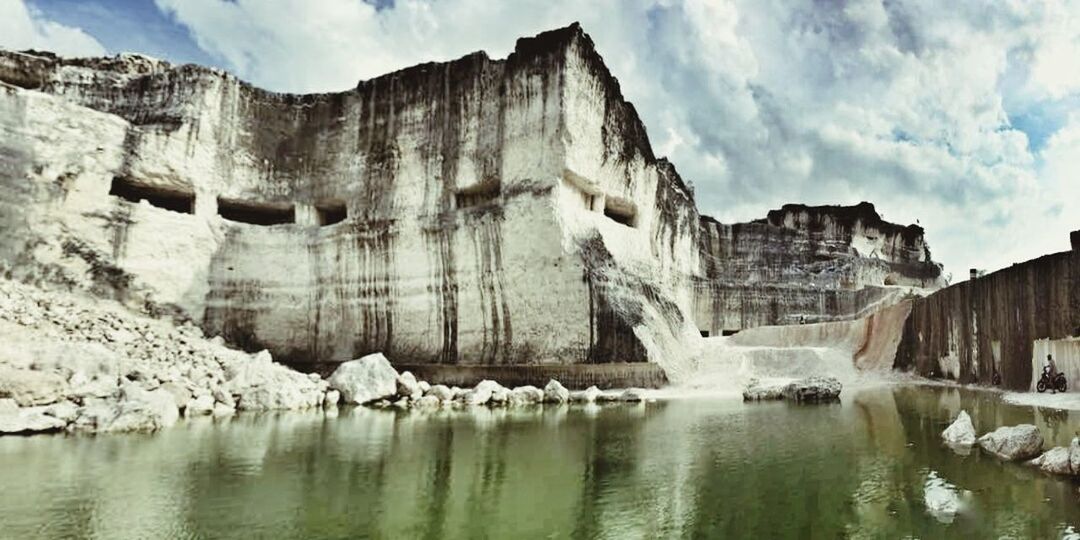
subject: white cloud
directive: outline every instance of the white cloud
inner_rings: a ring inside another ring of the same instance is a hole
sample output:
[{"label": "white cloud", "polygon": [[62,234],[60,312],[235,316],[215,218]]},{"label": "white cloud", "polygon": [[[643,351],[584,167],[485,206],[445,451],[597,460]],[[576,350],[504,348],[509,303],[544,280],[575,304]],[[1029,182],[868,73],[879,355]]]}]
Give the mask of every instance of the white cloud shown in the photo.
[{"label": "white cloud", "polygon": [[1010,110],[1037,110],[1045,104],[1080,103],[1080,4],[1066,0],[1037,2],[852,0],[844,3],[809,0],[594,0],[523,0],[503,3],[480,0],[399,0],[381,11],[361,0],[156,0],[159,7],[190,28],[198,44],[254,83],[277,90],[322,91],[350,88],[356,81],[425,61],[446,60],[483,48],[496,58],[507,55],[517,38],[580,20],[648,125],[657,149],[668,153],[685,177],[696,185],[701,209],[725,220],[751,220],[786,202],[848,204],[869,199],[891,220],[924,224],[936,257],[958,276],[969,267],[995,268],[1067,247],[1068,228],[1078,228],[1079,113],[1039,151],[1030,150],[1026,135],[1012,126]]},{"label": "white cloud", "polygon": [[105,54],[105,48],[95,39],[81,30],[56,23],[45,18],[35,11],[28,8],[22,0],[0,0],[0,39],[0,47],[16,50],[35,49],[51,51],[64,56],[99,56]]}]

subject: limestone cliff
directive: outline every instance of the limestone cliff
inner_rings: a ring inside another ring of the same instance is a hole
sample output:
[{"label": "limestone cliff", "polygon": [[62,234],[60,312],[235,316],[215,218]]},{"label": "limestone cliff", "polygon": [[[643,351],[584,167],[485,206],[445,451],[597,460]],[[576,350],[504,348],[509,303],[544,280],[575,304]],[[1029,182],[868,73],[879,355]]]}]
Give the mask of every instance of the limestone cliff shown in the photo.
[{"label": "limestone cliff", "polygon": [[314,368],[377,351],[407,365],[561,366],[653,361],[678,380],[704,333],[772,324],[851,319],[905,296],[910,288],[935,288],[942,280],[918,227],[885,223],[869,204],[847,207],[786,206],[753,223],[724,225],[698,215],[692,192],[669,162],[654,155],[642,123],[581,27],[572,26],[519,40],[513,53],[499,61],[478,52],[450,62],[419,65],[366,81],[341,93],[294,95],[260,90],[223,71],[130,55],[66,60],[47,53],[0,53],[0,272],[23,281],[60,283],[199,324],[205,331],[249,350],[269,349],[277,359]]},{"label": "limestone cliff", "polygon": [[769,212],[767,218],[746,223],[723,224],[707,217],[702,217],[699,241],[701,272],[695,283],[695,317],[700,330],[714,334],[757,326],[854,319],[885,305],[894,304],[913,290],[934,290],[944,284],[941,266],[933,261],[921,227],[916,225],[902,226],[884,221],[871,203],[864,203],[853,206],[810,206],[791,204]]},{"label": "limestone cliff", "polygon": [[655,361],[669,359],[693,329],[689,280],[697,269],[698,216],[691,193],[670,164],[653,156],[642,124],[586,35],[576,25],[520,40],[510,57],[496,61],[479,52],[451,62],[424,64],[359,83],[355,89],[335,94],[293,95],[261,91],[224,72],[192,65],[178,66],[135,55],[88,59],[62,59],[43,53],[0,52],[0,260],[5,274],[22,280],[59,282],[194,320],[208,332],[250,349],[269,348],[277,358],[294,362],[336,362],[377,350],[400,362],[456,364],[535,364]]}]

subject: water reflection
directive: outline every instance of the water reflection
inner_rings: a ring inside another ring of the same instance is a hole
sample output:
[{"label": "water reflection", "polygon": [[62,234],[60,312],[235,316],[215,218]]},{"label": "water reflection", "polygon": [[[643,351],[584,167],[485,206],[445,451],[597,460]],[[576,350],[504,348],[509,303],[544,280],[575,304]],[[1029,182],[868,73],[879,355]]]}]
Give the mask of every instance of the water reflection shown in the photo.
[{"label": "water reflection", "polygon": [[[334,414],[280,414],[191,421],[154,436],[0,438],[0,537],[133,537],[418,538],[835,537],[1054,536],[1080,519],[1075,485],[1017,465],[1002,464],[976,451],[964,457],[941,445],[938,434],[962,408],[970,413],[980,433],[1002,424],[1036,423],[1052,444],[1067,444],[1079,424],[1068,413],[1003,404],[995,395],[952,388],[896,387],[855,392],[838,405],[799,408],[780,402],[748,405],[725,399],[691,399],[640,405],[558,409],[398,412],[353,409]],[[941,523],[926,512],[924,491],[930,471],[970,495],[952,523]]]}]

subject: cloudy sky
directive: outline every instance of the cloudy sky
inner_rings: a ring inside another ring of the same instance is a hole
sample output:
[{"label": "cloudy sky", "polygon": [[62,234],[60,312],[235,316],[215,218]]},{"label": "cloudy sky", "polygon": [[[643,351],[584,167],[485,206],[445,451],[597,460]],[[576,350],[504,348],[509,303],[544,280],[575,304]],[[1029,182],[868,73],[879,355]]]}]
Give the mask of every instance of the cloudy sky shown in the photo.
[{"label": "cloudy sky", "polygon": [[684,0],[0,0],[0,47],[51,49],[70,56],[135,51],[179,62],[196,62],[225,68],[264,88],[297,92],[343,90],[364,79],[424,61],[451,59],[482,48],[495,58],[509,54],[516,38],[580,21],[642,115],[658,154],[667,155],[695,188],[701,210],[725,221],[754,219],[787,202],[842,205],[871,200],[887,220],[924,225],[935,258],[960,280],[969,267],[992,269],[1068,248],[1068,232],[1080,228],[1080,0]]}]

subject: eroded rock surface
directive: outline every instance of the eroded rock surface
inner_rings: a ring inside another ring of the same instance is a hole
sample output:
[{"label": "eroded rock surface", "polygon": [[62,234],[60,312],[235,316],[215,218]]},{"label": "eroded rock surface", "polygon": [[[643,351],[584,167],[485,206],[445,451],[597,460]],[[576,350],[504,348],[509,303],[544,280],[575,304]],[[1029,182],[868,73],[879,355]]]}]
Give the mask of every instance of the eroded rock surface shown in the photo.
[{"label": "eroded rock surface", "polygon": [[784,382],[764,382],[756,378],[752,378],[744,388],[742,393],[744,401],[758,401],[779,400],[784,398],[784,389],[788,383]]},{"label": "eroded rock surface", "polygon": [[899,301],[913,292],[924,294],[942,287],[945,283],[941,265],[933,261],[921,227],[917,225],[902,226],[883,220],[872,204],[864,202],[854,206],[810,206],[791,204],[769,212],[767,218],[746,223],[722,224],[709,217],[702,218],[699,241],[701,276],[696,280],[695,319],[699,327],[712,335],[759,326],[800,324],[854,319]]},{"label": "eroded rock surface", "polygon": [[330,387],[340,392],[342,398],[346,403],[357,404],[362,404],[396,395],[398,387],[398,373],[382,353],[375,353],[353,361],[345,362],[338,366],[328,380]]},{"label": "eroded rock surface", "polygon": [[274,362],[268,351],[250,354],[223,346],[219,340],[206,340],[198,329],[189,325],[178,328],[167,322],[137,315],[112,302],[91,299],[57,291],[46,291],[0,278],[0,398],[1,432],[18,433],[61,430],[96,432],[157,431],[176,423],[182,411],[189,416],[206,414],[227,415],[238,406],[248,410],[299,409],[322,405],[327,384],[317,376],[299,373]]},{"label": "eroded rock surface", "polygon": [[971,446],[975,444],[976,440],[976,432],[970,417],[963,409],[958,415],[955,421],[943,431],[941,435],[943,439],[947,444],[957,446]]},{"label": "eroded rock surface", "polygon": [[[368,80],[345,92],[307,95],[278,94],[255,88],[222,71],[133,55],[65,60],[47,53],[0,52],[0,157],[0,269],[24,281],[61,283],[159,312],[184,314],[208,333],[246,350],[267,349],[278,361],[337,363],[379,351],[405,364],[573,364],[617,362],[676,362],[685,338],[698,336],[692,321],[690,276],[697,271],[698,214],[691,191],[670,163],[654,154],[642,123],[582,28],[575,25],[520,40],[506,60],[475,53],[450,62],[420,65]],[[122,342],[133,337],[118,331],[107,338]]]},{"label": "eroded rock surface", "polygon": [[1019,424],[1021,425],[1001,427],[980,437],[978,441],[980,447],[1001,459],[1008,461],[1026,460],[1036,457],[1041,453],[1044,440],[1040,432],[1036,426],[1028,424]]},{"label": "eroded rock surface", "polygon": [[1052,474],[1074,476],[1080,476],[1080,438],[1073,438],[1068,447],[1054,447],[1037,457],[1028,462],[1029,465],[1036,466],[1044,471]]},{"label": "eroded rock surface", "polygon": [[790,382],[784,387],[783,394],[786,400],[803,403],[829,402],[838,400],[843,386],[837,378],[816,376]]}]

